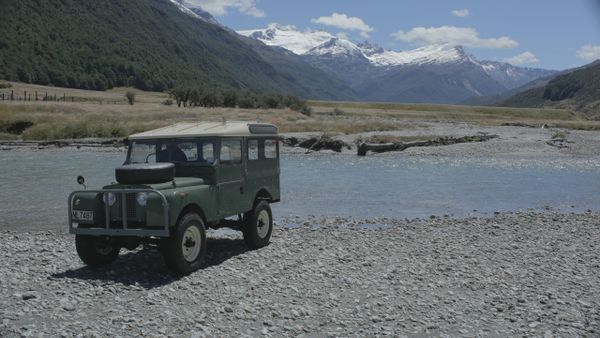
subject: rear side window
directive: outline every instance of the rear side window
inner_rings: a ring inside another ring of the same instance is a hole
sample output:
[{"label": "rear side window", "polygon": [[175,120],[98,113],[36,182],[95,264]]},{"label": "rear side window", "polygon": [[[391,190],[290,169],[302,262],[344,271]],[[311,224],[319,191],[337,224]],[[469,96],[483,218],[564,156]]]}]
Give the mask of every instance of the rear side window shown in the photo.
[{"label": "rear side window", "polygon": [[258,140],[248,140],[248,159],[251,160],[258,160],[259,156],[259,153]]},{"label": "rear side window", "polygon": [[204,161],[212,163],[215,159],[214,154],[214,144],[211,142],[205,142],[203,143],[202,144],[202,156]]},{"label": "rear side window", "polygon": [[264,140],[264,155],[266,159],[273,159],[277,158],[277,140],[275,139],[267,139],[269,140]]},{"label": "rear side window", "polygon": [[241,140],[222,140],[221,142],[220,157],[220,161],[224,163],[240,163],[242,158],[242,151]]}]

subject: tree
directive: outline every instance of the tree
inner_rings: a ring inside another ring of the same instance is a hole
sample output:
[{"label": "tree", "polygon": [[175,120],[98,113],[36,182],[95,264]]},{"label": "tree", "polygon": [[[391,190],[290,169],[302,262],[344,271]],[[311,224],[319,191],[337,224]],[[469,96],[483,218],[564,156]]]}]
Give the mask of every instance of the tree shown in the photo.
[{"label": "tree", "polygon": [[135,92],[131,91],[127,91],[125,94],[126,99],[127,97],[128,102],[130,105],[134,105],[135,101],[135,96],[136,96]]}]

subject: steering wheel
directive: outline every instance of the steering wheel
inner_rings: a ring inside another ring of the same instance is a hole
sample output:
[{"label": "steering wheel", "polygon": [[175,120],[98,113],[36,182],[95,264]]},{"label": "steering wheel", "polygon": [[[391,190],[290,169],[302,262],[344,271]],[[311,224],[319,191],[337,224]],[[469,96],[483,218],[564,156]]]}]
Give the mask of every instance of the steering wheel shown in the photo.
[{"label": "steering wheel", "polygon": [[149,159],[152,155],[156,155],[156,153],[151,153],[147,155],[145,161],[145,163],[150,163],[148,162],[149,160]]}]

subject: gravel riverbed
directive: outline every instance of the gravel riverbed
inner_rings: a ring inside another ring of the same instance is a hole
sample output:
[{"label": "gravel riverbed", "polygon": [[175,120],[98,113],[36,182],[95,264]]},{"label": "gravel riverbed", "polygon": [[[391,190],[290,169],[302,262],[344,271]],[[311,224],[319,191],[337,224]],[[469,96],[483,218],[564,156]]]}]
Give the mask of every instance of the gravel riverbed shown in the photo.
[{"label": "gravel riverbed", "polygon": [[236,232],[211,231],[205,269],[177,280],[168,275],[157,250],[151,247],[123,254],[110,268],[94,270],[83,266],[76,255],[73,237],[57,232],[23,232],[3,231],[0,236],[0,336],[325,336],[518,336],[599,336],[600,330],[600,215],[594,213],[572,214],[527,211],[494,215],[488,218],[405,220],[378,219],[370,226],[354,220],[337,218],[300,222],[301,226],[293,228],[277,226],[270,246],[249,252]]}]

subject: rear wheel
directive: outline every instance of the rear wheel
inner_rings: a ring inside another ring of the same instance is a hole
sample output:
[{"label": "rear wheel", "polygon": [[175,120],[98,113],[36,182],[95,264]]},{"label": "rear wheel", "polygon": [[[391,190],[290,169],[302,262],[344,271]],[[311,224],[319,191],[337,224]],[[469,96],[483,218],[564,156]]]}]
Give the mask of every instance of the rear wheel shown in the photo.
[{"label": "rear wheel", "polygon": [[162,239],[161,248],[166,265],[170,271],[177,275],[185,275],[197,270],[201,267],[202,262],[206,249],[206,234],[203,220],[197,213],[188,213],[181,218],[170,237]]},{"label": "rear wheel", "polygon": [[110,264],[117,259],[121,247],[116,247],[110,237],[104,236],[76,235],[76,249],[80,258],[86,265],[93,266],[101,266]]},{"label": "rear wheel", "polygon": [[245,214],[244,219],[245,222],[243,231],[244,239],[247,245],[252,248],[255,249],[263,247],[269,244],[273,228],[272,213],[269,203],[263,200],[256,204],[253,210]]}]

